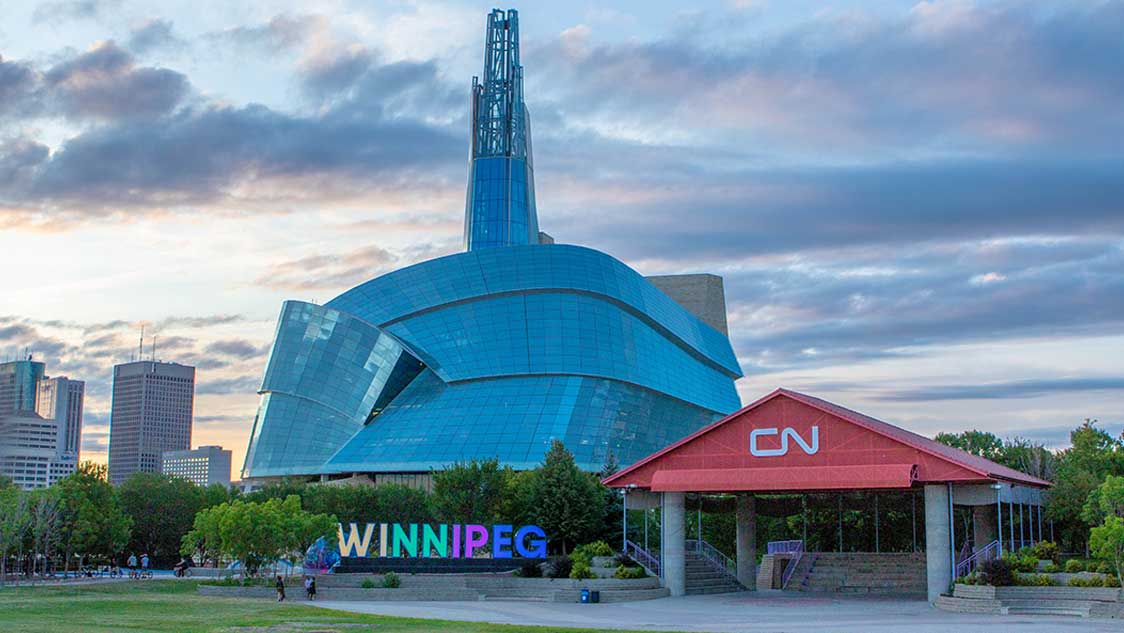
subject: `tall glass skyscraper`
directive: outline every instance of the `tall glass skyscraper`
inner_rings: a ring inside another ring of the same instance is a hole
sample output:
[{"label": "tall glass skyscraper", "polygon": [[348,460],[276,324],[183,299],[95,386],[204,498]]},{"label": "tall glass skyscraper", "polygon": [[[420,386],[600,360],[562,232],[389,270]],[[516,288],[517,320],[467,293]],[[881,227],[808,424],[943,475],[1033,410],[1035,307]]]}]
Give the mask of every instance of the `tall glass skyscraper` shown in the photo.
[{"label": "tall glass skyscraper", "polygon": [[734,383],[742,372],[726,334],[721,280],[711,274],[659,279],[658,286],[606,253],[578,246],[540,242],[534,192],[529,122],[523,98],[516,11],[496,11],[488,16],[483,79],[473,80],[471,150],[465,224],[465,252],[424,262],[370,280],[321,305],[297,301],[284,302],[263,381],[242,477],[372,474],[383,477],[427,473],[462,460],[495,458],[517,469],[536,467],[555,438],[563,440],[583,469],[599,470],[610,454],[626,465],[740,407]]}]

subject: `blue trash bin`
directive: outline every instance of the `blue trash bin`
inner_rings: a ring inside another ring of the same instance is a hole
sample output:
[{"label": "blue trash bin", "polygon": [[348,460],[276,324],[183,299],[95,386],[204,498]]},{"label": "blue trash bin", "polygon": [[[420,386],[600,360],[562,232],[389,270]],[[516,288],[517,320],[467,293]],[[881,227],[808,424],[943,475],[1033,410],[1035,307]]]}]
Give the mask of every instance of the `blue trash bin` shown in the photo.
[{"label": "blue trash bin", "polygon": [[580,592],[580,602],[584,604],[590,603],[591,597],[591,591],[587,588],[583,588]]}]

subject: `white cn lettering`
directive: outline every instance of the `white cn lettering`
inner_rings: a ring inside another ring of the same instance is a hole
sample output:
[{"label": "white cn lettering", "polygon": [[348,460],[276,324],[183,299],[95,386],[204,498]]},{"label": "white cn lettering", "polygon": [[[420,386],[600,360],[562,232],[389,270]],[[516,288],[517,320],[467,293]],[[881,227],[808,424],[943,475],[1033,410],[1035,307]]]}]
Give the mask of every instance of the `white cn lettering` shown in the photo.
[{"label": "white cn lettering", "polygon": [[808,455],[816,454],[819,449],[818,426],[811,426],[811,443],[806,443],[793,428],[785,428],[781,433],[781,447],[776,449],[758,449],[758,438],[762,436],[769,436],[778,434],[778,428],[765,428],[753,430],[750,435],[750,452],[753,456],[762,457],[782,456],[787,454],[789,450],[789,437]]}]

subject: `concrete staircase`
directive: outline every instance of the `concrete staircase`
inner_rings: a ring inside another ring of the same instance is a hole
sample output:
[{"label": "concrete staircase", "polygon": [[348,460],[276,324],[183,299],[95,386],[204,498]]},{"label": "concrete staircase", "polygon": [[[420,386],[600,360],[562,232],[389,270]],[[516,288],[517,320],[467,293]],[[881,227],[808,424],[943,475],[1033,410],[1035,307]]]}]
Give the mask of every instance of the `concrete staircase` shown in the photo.
[{"label": "concrete staircase", "polygon": [[744,590],[733,576],[717,569],[709,562],[692,551],[686,551],[686,594],[691,595],[728,593]]},{"label": "concrete staircase", "polygon": [[812,552],[804,555],[789,585],[789,589],[810,592],[827,592],[857,594],[925,596],[927,590],[925,560],[924,554],[902,553],[848,553]]}]

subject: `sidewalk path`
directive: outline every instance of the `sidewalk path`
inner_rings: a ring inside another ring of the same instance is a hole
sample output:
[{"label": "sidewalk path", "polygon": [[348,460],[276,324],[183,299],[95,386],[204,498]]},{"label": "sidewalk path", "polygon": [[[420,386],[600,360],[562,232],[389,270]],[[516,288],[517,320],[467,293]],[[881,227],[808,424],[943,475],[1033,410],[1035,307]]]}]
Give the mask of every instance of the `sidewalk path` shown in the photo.
[{"label": "sidewalk path", "polygon": [[506,601],[458,602],[365,602],[319,601],[311,604],[325,608],[381,615],[509,624],[562,626],[567,627],[727,633],[747,632],[758,633],[857,633],[878,632],[941,633],[959,631],[965,633],[1018,631],[1022,633],[1121,632],[1121,621],[1069,617],[1011,616],[956,614],[940,611],[921,601],[869,598],[845,598],[773,592],[745,592],[736,594],[703,595],[634,602],[589,605],[585,604]]}]

